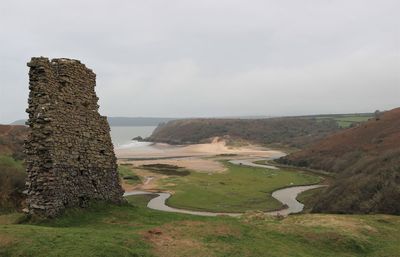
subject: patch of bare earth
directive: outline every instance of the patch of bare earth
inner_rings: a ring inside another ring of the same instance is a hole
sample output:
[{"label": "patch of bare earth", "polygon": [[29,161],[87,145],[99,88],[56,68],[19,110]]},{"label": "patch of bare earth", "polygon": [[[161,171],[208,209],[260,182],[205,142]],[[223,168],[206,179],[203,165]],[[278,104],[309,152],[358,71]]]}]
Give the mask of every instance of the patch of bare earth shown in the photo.
[{"label": "patch of bare earth", "polygon": [[377,232],[376,229],[367,224],[365,221],[347,216],[332,215],[316,214],[312,214],[308,215],[301,215],[295,218],[294,216],[284,220],[283,223],[289,226],[298,225],[308,227],[321,227],[331,229],[340,233],[346,233],[354,235],[362,236]]},{"label": "patch of bare earth", "polygon": [[6,247],[12,245],[16,240],[12,237],[8,235],[0,234],[0,247]]},{"label": "patch of bare earth", "polygon": [[121,185],[125,192],[129,192],[135,190],[137,187],[137,185],[132,185],[128,183],[124,180],[122,179],[121,181]]},{"label": "patch of bare earth", "polygon": [[215,250],[218,249],[219,251],[226,250],[231,246],[223,243],[218,243],[218,246],[213,245],[213,243],[205,243],[204,239],[210,236],[240,236],[239,232],[224,224],[215,224],[211,225],[208,223],[196,221],[183,221],[179,222],[175,222],[163,225],[163,226],[142,232],[143,238],[152,245],[154,254],[161,257],[176,257],[179,252],[179,256],[202,257],[215,256]]},{"label": "patch of bare earth", "polygon": [[282,217],[265,215],[261,212],[249,212],[241,217],[241,221],[248,223],[263,229],[271,229],[276,230],[284,234],[300,236],[301,235],[304,239],[312,241],[321,240],[330,240],[336,242],[344,241],[346,236],[355,236],[359,238],[359,240],[366,240],[373,233],[379,233],[376,229],[372,227],[365,221],[356,217],[324,214],[315,214],[295,215],[287,217]]},{"label": "patch of bare earth", "polygon": [[126,164],[131,164],[133,168],[134,173],[141,178],[142,182],[141,184],[132,185],[123,180],[122,179],[121,184],[126,193],[127,192],[128,192],[136,190],[153,191],[158,191],[158,181],[161,179],[167,178],[169,176],[161,174],[152,172],[150,170],[140,169],[131,163],[125,162],[122,163]]},{"label": "patch of bare earth", "polygon": [[18,213],[11,213],[13,214],[8,214],[0,215],[0,223],[1,225],[14,224],[18,223],[20,219],[22,219],[24,216],[24,214]]}]

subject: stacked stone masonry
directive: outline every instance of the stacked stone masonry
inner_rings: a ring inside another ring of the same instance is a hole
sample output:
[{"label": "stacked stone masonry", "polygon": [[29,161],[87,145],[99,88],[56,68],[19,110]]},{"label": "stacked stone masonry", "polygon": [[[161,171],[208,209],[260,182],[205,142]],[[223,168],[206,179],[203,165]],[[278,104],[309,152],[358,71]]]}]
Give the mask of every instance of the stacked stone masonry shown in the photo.
[{"label": "stacked stone masonry", "polygon": [[48,217],[55,217],[68,207],[85,207],[91,200],[98,200],[116,203],[123,202],[123,191],[119,183],[116,160],[110,136],[110,129],[106,117],[100,115],[98,111],[97,97],[94,90],[96,75],[78,60],[64,59],[54,59],[50,61],[47,57],[34,58],[27,64],[30,68],[29,75],[29,86],[30,92],[28,101],[29,105],[27,111],[29,118],[27,124],[30,128],[30,133],[25,144],[28,177],[27,182],[27,203],[28,209],[31,214]]}]

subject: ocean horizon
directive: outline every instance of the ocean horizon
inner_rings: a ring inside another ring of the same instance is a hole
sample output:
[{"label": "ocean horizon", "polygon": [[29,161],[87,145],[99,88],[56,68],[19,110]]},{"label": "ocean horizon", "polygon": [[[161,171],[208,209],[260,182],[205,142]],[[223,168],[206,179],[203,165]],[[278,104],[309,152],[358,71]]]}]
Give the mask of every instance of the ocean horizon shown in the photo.
[{"label": "ocean horizon", "polygon": [[139,136],[144,138],[150,136],[154,130],[155,130],[156,126],[128,126],[130,127],[124,126],[110,126],[111,131],[110,131],[112,142],[115,148],[142,148],[147,146],[152,143],[146,142],[140,142],[132,139]]}]

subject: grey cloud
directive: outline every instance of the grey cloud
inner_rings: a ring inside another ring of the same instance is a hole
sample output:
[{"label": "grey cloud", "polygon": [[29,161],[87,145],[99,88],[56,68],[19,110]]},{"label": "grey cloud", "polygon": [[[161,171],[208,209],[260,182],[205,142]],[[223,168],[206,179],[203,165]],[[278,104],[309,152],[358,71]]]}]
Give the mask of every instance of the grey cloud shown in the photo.
[{"label": "grey cloud", "polygon": [[25,117],[26,99],[28,95],[28,80],[26,63],[31,56],[67,57],[79,59],[98,74],[98,91],[102,113],[111,116],[213,116],[236,115],[283,115],[342,112],[361,112],[397,107],[400,93],[400,18],[397,13],[400,8],[400,2],[388,0],[340,0],[336,1],[318,0],[293,0],[269,1],[245,0],[194,1],[190,0],[108,1],[37,1],[8,0],[0,2],[0,79],[0,122],[8,122]]}]

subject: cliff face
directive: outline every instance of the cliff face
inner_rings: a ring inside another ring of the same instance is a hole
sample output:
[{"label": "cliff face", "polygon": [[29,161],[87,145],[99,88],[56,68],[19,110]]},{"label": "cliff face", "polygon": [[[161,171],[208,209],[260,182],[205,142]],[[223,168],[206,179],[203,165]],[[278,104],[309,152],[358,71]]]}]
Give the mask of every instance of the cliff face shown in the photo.
[{"label": "cliff face", "polygon": [[116,203],[121,202],[123,192],[119,184],[116,161],[109,133],[110,129],[106,119],[98,113],[98,99],[94,91],[96,75],[77,60],[63,59],[54,59],[50,61],[46,58],[33,58],[28,64],[30,68],[29,75],[30,80],[29,85],[30,91],[27,111],[29,115],[28,125],[30,129],[26,145],[28,181],[27,180],[28,192],[27,202],[30,213],[50,217],[57,216],[65,207],[78,206],[85,206],[89,200],[104,200]]},{"label": "cliff face", "polygon": [[337,174],[337,179],[320,198],[313,211],[324,212],[351,213],[383,213],[400,214],[400,107],[384,113],[379,119],[373,119],[354,128],[345,130],[328,137],[313,145],[301,151],[278,160],[283,163],[326,170]]}]

